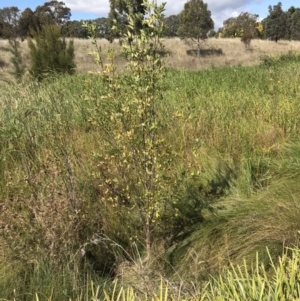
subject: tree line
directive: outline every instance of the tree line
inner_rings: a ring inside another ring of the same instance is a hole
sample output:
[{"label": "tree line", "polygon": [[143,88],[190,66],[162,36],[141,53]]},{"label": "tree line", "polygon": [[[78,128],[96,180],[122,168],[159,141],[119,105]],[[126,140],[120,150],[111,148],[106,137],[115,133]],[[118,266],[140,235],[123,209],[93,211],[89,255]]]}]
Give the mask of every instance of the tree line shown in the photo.
[{"label": "tree line", "polygon": [[229,18],[223,22],[223,27],[219,28],[215,36],[226,38],[235,37],[242,37],[245,32],[249,33],[254,38],[259,38],[277,41],[281,39],[288,40],[300,40],[300,8],[296,8],[292,5],[286,12],[282,8],[282,4],[280,1],[277,5],[269,6],[268,9],[269,14],[264,20],[259,21],[259,14],[242,13],[238,16]]},{"label": "tree line", "polygon": [[[239,16],[229,18],[223,22],[223,26],[216,31],[214,29],[214,25],[208,5],[202,0],[191,0],[186,2],[182,11],[178,15],[164,16],[165,29],[162,36],[171,37],[192,38],[196,40],[203,39],[209,37],[218,37],[222,38],[237,37],[248,39],[256,38],[267,39],[278,41],[279,39],[296,40],[300,40],[300,8],[296,8],[292,5],[287,11],[283,11],[281,2],[273,6],[269,6],[269,15],[264,19],[259,21],[259,15],[246,12],[241,13]],[[110,0],[110,11],[107,17],[103,17],[92,20],[70,20],[71,16],[71,9],[66,6],[64,2],[53,0],[36,7],[36,9],[27,8],[22,11],[17,6],[5,7],[0,10],[0,38],[5,38],[18,37],[24,39],[31,36],[33,31],[40,31],[44,25],[59,25],[63,36],[67,37],[82,38],[88,38],[88,33],[86,28],[82,26],[83,21],[96,24],[96,34],[98,38],[104,38],[110,41],[120,36],[120,32],[126,27],[127,21],[126,16],[130,10],[135,13],[145,14],[143,0]],[[142,26],[142,20],[135,20],[133,31],[139,31]]]}]

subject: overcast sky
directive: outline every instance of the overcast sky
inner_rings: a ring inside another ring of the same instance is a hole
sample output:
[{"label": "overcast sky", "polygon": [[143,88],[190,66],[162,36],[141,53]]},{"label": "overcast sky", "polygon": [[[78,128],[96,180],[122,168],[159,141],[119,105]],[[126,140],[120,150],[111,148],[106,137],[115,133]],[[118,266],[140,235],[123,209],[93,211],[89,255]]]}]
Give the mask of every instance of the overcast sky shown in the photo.
[{"label": "overcast sky", "polygon": [[[258,14],[262,20],[264,18],[268,15],[268,6],[277,4],[280,0],[203,0],[208,4],[208,8],[211,10],[216,29],[222,26],[223,21],[230,17],[235,16],[242,12],[246,12]],[[64,1],[67,7],[71,8],[72,16],[72,20],[91,19],[102,17],[107,17],[109,9],[109,0],[61,0]],[[29,6],[33,10],[39,5],[41,5],[48,0],[0,0],[0,8],[8,6],[17,6],[22,10]],[[165,15],[178,14],[183,8],[186,0],[169,0],[167,1]],[[282,0],[283,8],[285,11],[291,6],[300,7],[300,0]],[[156,0],[159,2],[163,2],[163,0]]]}]

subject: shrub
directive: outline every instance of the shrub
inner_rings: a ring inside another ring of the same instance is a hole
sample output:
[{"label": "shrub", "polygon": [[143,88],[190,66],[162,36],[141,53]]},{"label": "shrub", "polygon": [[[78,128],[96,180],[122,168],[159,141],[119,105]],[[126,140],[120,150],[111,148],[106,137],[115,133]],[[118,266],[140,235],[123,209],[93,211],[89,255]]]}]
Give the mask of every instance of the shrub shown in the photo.
[{"label": "shrub", "polygon": [[251,31],[245,31],[243,34],[242,39],[241,37],[241,42],[243,42],[246,48],[249,48],[250,46],[251,40],[253,39],[253,35],[252,35]]},{"label": "shrub", "polygon": [[12,74],[16,79],[19,83],[20,82],[25,72],[26,67],[23,61],[20,49],[20,42],[15,39],[15,38],[9,40],[10,47],[9,50],[12,55],[11,59],[10,60],[14,67],[14,72],[13,70]]},{"label": "shrub", "polygon": [[[103,69],[102,76],[107,91],[106,95],[101,97],[101,108],[97,109],[93,117],[101,130],[106,129],[102,139],[106,149],[106,154],[98,153],[99,176],[102,180],[100,187],[106,194],[102,196],[114,208],[126,208],[126,211],[135,212],[141,233],[144,233],[145,248],[147,253],[147,258],[150,258],[153,229],[163,207],[161,194],[163,184],[161,180],[162,167],[165,163],[164,152],[166,148],[161,140],[158,116],[156,108],[162,97],[163,79],[165,74],[162,56],[164,48],[160,38],[163,31],[163,14],[164,6],[155,7],[146,1],[143,3],[147,16],[142,22],[143,26],[138,33],[132,33],[131,30],[142,15],[128,14],[128,34],[121,34],[124,41],[122,46],[123,54],[128,63],[128,72],[120,78],[115,72],[114,55],[110,50],[108,57],[109,64],[103,64],[100,48],[96,48],[96,60]],[[92,37],[95,37],[95,25],[87,25]],[[97,47],[95,38],[92,43]]]},{"label": "shrub", "polygon": [[61,27],[56,25],[46,25],[39,31],[33,33],[34,41],[31,39],[28,40],[28,45],[30,50],[30,54],[32,62],[30,73],[33,77],[38,79],[39,81],[47,77],[52,73],[62,73],[73,74],[76,66],[74,60],[75,57],[74,52],[74,44],[72,39],[68,44],[65,39],[61,37]]}]

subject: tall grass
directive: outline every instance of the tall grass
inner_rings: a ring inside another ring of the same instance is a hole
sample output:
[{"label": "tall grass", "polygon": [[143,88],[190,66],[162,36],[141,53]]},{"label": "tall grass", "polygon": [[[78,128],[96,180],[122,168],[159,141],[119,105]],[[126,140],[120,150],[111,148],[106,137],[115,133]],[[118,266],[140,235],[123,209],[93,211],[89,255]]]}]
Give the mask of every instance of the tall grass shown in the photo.
[{"label": "tall grass", "polygon": [[[185,300],[194,301],[198,300],[205,301],[216,300],[220,301],[233,300],[257,300],[261,301],[265,300],[272,301],[298,300],[300,296],[299,271],[299,249],[287,249],[278,260],[274,261],[270,258],[270,268],[267,269],[260,261],[258,254],[252,265],[245,261],[240,265],[231,265],[226,273],[216,278],[211,277],[200,289],[194,292],[190,291],[188,295],[179,289],[176,293],[172,290],[172,285],[161,280],[160,285],[158,285],[157,290],[153,295],[141,294],[132,288],[119,288],[115,284],[110,294],[105,290],[101,289],[100,285],[91,282],[91,287],[90,294],[87,295],[86,300],[121,301],[147,300],[158,301],[170,300],[175,301]],[[82,295],[75,300],[83,300]],[[38,300],[38,294],[35,299]],[[48,300],[52,300],[51,296]]]},{"label": "tall grass", "polygon": [[[134,274],[138,282],[161,275],[177,281],[181,279],[198,283],[227,269],[232,262],[242,264],[245,257],[255,263],[257,251],[262,262],[270,263],[269,256],[265,251],[268,245],[271,259],[278,258],[285,246],[290,247],[298,243],[297,231],[300,227],[299,216],[299,114],[299,56],[291,53],[286,57],[279,59],[265,59],[261,66],[249,67],[215,68],[204,71],[181,71],[169,69],[167,75],[167,85],[162,102],[158,105],[159,135],[165,140],[172,159],[164,175],[170,184],[164,195],[169,204],[176,200],[181,216],[177,219],[172,216],[174,209],[170,204],[161,222],[161,229],[154,234],[160,256],[149,268],[149,274]],[[32,300],[37,292],[40,299],[60,300],[66,298],[81,300],[89,294],[91,280],[116,276],[117,269],[124,261],[139,262],[139,255],[143,258],[142,234],[134,211],[109,206],[100,187],[103,180],[99,173],[99,156],[105,156],[106,150],[103,143],[103,131],[93,117],[96,109],[100,116],[105,113],[105,102],[101,97],[104,92],[97,75],[77,74],[71,77],[61,76],[41,84],[29,83],[17,86],[7,85],[2,89],[0,115],[0,234],[0,266],[2,271],[0,279],[0,297],[12,300],[14,288],[19,299]],[[213,211],[205,210],[197,215],[197,200],[209,203]],[[238,271],[231,276],[243,278]],[[132,276],[133,268],[124,272]],[[187,174],[189,181],[181,181]],[[191,197],[196,190],[196,200]]]}]

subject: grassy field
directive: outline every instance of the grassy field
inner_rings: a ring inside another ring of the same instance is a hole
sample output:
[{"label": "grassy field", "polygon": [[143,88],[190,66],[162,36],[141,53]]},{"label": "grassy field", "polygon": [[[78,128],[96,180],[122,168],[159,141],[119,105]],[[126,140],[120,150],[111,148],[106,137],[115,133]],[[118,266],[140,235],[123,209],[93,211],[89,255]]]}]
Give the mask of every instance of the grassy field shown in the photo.
[{"label": "grassy field", "polygon": [[[241,65],[244,66],[258,65],[262,56],[274,56],[288,53],[290,51],[300,51],[300,42],[294,41],[280,41],[276,43],[272,41],[258,40],[253,40],[249,49],[245,49],[244,44],[238,39],[209,39],[203,42],[201,46],[202,52],[200,58],[195,57],[194,52],[195,45],[190,45],[178,38],[166,39],[164,43],[167,50],[172,54],[166,58],[166,65],[173,68],[193,70],[200,70],[209,68],[213,66],[217,67]],[[94,50],[89,40],[75,39],[75,46],[76,62],[78,71],[95,71],[96,67],[93,61],[92,57],[87,56],[88,53]],[[1,76],[9,77],[9,72],[12,71],[12,65],[9,60],[11,54],[6,50],[9,45],[7,40],[0,40],[0,72]],[[117,40],[111,44],[105,39],[97,41],[104,52],[111,47],[115,48],[116,53],[120,54],[120,46]],[[21,49],[24,61],[28,67],[30,63],[30,56],[28,52],[27,40],[21,43]],[[118,62],[119,69],[124,69],[125,61],[119,57]]]},{"label": "grassy field", "polygon": [[[172,53],[166,63],[168,67],[164,84],[163,97],[157,106],[157,116],[160,125],[159,134],[166,146],[165,152],[170,158],[169,165],[164,171],[164,180],[168,184],[163,192],[164,201],[171,203],[175,198],[188,220],[174,220],[182,226],[181,231],[174,236],[172,208],[167,206],[166,213],[154,234],[152,261],[144,261],[143,237],[136,215],[136,209],[130,210],[126,206],[112,207],[105,198],[103,173],[109,170],[116,180],[122,171],[99,163],[110,154],[105,143],[105,130],[115,126],[109,123],[104,130],[100,125],[109,104],[105,99],[105,90],[97,75],[79,72],[72,76],[61,76],[42,83],[28,82],[19,85],[3,83],[1,88],[0,133],[0,298],[8,300],[147,300],[230,300],[296,300],[300,297],[299,280],[299,245],[300,213],[299,196],[300,132],[300,56],[297,52],[300,44],[293,42],[252,41],[251,50],[245,50],[240,40],[224,40],[210,39],[203,45],[203,55],[199,58],[187,55],[189,47],[179,40],[166,40],[166,46]],[[96,70],[86,53],[92,49],[88,41],[75,40],[78,71]],[[2,70],[3,77],[8,77],[9,65],[8,53],[4,51]],[[211,204],[202,213],[201,219],[197,219],[197,202]],[[24,42],[23,54],[27,64],[29,59]],[[196,197],[188,193],[195,185]],[[1,41],[0,52],[5,48],[5,41]],[[110,45],[103,44],[104,51]],[[122,69],[125,63],[119,59]]]}]

